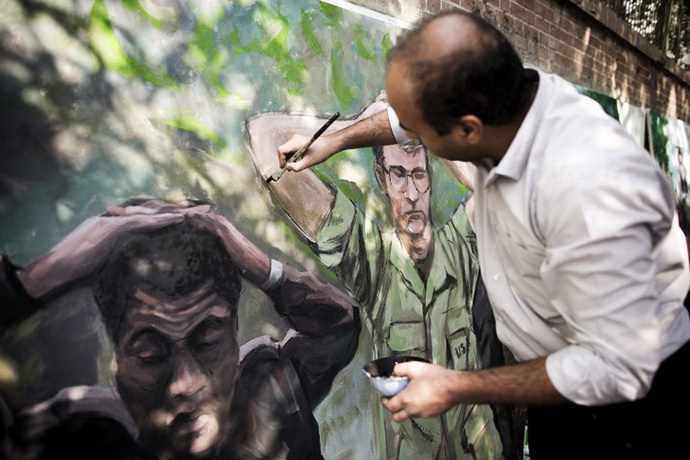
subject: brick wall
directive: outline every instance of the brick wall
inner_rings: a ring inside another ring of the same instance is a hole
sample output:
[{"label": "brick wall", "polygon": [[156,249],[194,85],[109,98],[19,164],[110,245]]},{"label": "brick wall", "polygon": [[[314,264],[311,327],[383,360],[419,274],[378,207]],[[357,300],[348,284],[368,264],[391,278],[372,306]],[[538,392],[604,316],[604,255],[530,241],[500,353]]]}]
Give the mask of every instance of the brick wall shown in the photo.
[{"label": "brick wall", "polygon": [[351,2],[413,23],[423,15],[450,8],[458,8],[480,14],[506,34],[526,62],[538,66],[546,71],[558,74],[572,82],[632,104],[690,122],[690,74],[676,65],[598,1],[587,0],[351,0]]}]

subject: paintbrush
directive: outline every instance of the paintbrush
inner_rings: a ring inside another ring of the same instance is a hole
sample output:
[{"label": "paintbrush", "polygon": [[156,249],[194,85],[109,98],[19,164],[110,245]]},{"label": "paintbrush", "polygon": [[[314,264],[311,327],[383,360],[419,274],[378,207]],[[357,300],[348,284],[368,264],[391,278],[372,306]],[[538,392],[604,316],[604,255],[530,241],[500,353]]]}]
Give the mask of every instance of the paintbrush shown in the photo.
[{"label": "paintbrush", "polygon": [[316,139],[320,137],[331,124],[340,116],[340,112],[336,112],[310,139],[309,141],[290,157],[289,161],[286,160],[286,163],[284,167],[279,169],[266,179],[267,182],[275,181],[279,180],[282,175],[287,169],[287,164],[290,162],[295,162],[299,160],[302,156],[309,148]]}]

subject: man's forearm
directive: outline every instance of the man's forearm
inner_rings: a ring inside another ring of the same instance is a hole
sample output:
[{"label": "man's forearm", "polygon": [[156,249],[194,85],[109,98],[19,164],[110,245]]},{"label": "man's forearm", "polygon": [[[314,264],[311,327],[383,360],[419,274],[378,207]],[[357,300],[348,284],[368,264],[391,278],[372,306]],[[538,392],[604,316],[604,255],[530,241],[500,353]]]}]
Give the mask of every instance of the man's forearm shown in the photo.
[{"label": "man's forearm", "polygon": [[511,366],[504,366],[490,369],[467,371],[455,371],[437,365],[415,362],[398,364],[395,369],[396,375],[410,377],[409,386],[394,398],[382,400],[383,405],[392,412],[394,421],[400,422],[410,417],[433,417],[441,414],[459,404],[479,404],[492,403],[515,404],[549,404],[568,403],[567,399],[560,395],[551,382],[546,372],[546,358],[541,358]]},{"label": "man's forearm", "polygon": [[329,135],[338,151],[357,148],[395,144],[396,140],[391,129],[387,111],[383,110],[367,118],[361,120],[348,127]]},{"label": "man's forearm", "polygon": [[450,390],[450,396],[454,404],[465,403],[493,403],[516,404],[550,404],[567,402],[567,399],[560,395],[551,382],[546,371],[546,358],[539,358],[534,360],[514,365],[497,367],[488,369],[456,372]]}]

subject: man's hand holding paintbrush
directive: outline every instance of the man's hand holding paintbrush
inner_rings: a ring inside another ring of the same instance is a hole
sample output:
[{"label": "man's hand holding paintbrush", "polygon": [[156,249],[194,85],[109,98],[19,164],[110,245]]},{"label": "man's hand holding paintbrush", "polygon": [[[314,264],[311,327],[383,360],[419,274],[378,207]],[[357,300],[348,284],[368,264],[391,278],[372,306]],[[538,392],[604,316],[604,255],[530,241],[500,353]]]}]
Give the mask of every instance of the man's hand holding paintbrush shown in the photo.
[{"label": "man's hand holding paintbrush", "polygon": [[[302,160],[303,156],[311,146],[341,114],[337,111],[311,138],[306,140],[306,142],[302,142],[305,138],[302,136],[294,136],[289,143],[292,143],[288,153],[280,153],[280,169],[270,176],[267,180],[269,183],[271,180],[275,181],[279,180],[283,173],[287,170],[297,171],[298,170],[290,167],[291,164],[298,163]],[[292,144],[301,142],[301,143],[301,144],[296,151],[292,150]],[[287,155],[291,153],[292,155],[288,160]],[[289,161],[287,165],[285,163]]]},{"label": "man's hand holding paintbrush", "polygon": [[319,137],[313,141],[303,153],[300,158],[286,163],[287,159],[306,145],[313,139],[302,135],[296,135],[278,148],[280,167],[288,170],[297,172],[323,162],[335,154],[343,150],[365,147],[373,145],[382,145],[394,143],[395,139],[391,131],[386,110],[382,110],[371,117],[357,122],[344,129],[328,135]]}]

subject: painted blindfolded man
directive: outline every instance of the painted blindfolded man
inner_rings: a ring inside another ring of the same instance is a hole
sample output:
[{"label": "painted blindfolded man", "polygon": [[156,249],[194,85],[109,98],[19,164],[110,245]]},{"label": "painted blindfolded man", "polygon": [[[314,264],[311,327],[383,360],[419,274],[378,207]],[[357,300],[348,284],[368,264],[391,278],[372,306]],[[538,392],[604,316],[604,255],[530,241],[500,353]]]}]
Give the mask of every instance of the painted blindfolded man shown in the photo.
[{"label": "painted blindfolded man", "polygon": [[[32,299],[42,299],[80,279],[91,279],[95,297],[115,349],[115,383],[119,397],[133,420],[131,434],[138,439],[135,447],[124,438],[120,446],[127,455],[162,458],[321,458],[318,427],[311,411],[327,393],[337,372],[349,362],[356,348],[359,324],[352,300],[332,286],[271,259],[221,216],[208,213],[208,206],[189,203],[180,207],[155,200],[128,206],[111,208],[109,213],[86,221],[49,253],[18,273],[23,285],[3,282],[3,295],[15,297],[10,304],[16,319],[37,305]],[[240,347],[237,341],[237,316],[242,278],[260,287],[271,298],[277,311],[293,329],[280,344],[262,336]],[[46,442],[45,451],[60,450],[67,455],[84,454],[83,438],[94,432],[84,425],[84,411],[78,410],[88,392],[77,398],[54,398],[44,413],[59,407],[64,415],[60,424],[45,427],[42,437],[22,441],[26,444]],[[106,406],[92,414],[94,419],[105,416]],[[91,439],[88,449],[98,449]],[[56,433],[64,435],[55,445]]]},{"label": "painted blindfolded man", "polygon": [[[690,410],[690,319],[682,304],[690,284],[687,250],[674,211],[673,192],[667,179],[646,151],[637,146],[620,124],[560,77],[525,68],[509,42],[494,26],[477,16],[456,10],[428,18],[402,38],[390,52],[386,68],[386,91],[393,110],[373,115],[350,127],[318,139],[300,160],[287,168],[296,172],[324,160],[341,150],[417,138],[434,153],[446,159],[474,162],[477,167],[475,186],[475,221],[479,258],[501,341],[513,352],[520,364],[479,371],[455,371],[423,363],[399,363],[394,372],[411,377],[411,383],[397,397],[382,401],[397,422],[416,417],[437,416],[457,404],[503,402],[529,405],[530,455],[534,458],[643,458],[653,456],[673,458],[685,450],[685,425],[669,421],[677,414]],[[281,153],[294,152],[294,143]]]}]

